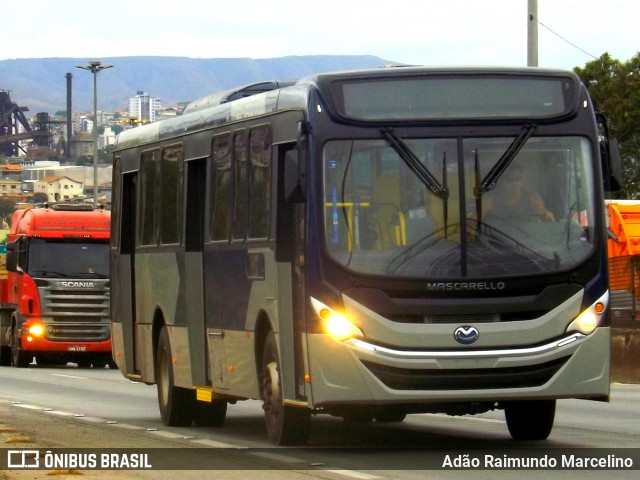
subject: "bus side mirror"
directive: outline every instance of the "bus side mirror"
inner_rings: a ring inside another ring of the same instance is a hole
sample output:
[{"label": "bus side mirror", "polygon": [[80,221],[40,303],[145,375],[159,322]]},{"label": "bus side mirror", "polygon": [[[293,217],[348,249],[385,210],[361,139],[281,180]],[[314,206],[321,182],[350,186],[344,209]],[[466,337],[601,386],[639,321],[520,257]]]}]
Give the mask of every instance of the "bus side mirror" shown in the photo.
[{"label": "bus side mirror", "polygon": [[7,271],[16,273],[20,273],[22,271],[18,267],[18,255],[16,242],[9,242],[7,244],[6,267]]},{"label": "bus side mirror", "polygon": [[307,181],[306,168],[306,162],[303,156],[298,149],[293,149],[286,152],[284,162],[284,192],[285,200],[289,203],[304,203],[306,199],[306,185]]},{"label": "bus side mirror", "polygon": [[602,167],[604,179],[604,188],[606,192],[619,192],[623,187],[621,160],[618,142],[614,139],[604,140],[600,142],[601,157],[603,163]]}]

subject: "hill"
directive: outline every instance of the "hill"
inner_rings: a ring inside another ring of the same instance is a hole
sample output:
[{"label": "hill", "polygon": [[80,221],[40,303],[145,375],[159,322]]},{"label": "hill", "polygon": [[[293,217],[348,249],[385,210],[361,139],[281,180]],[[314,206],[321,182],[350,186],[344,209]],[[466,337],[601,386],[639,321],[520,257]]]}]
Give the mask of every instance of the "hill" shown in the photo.
[{"label": "hill", "polygon": [[[128,109],[128,100],[141,90],[153,97],[160,98],[163,106],[170,106],[180,102],[187,102],[213,92],[256,81],[273,80],[294,80],[310,74],[335,70],[377,67],[390,63],[375,56],[295,56],[266,59],[232,58],[202,59],[154,56],[150,57],[116,57],[99,59],[103,64],[115,67],[98,73],[98,110]],[[53,113],[66,110],[66,72],[73,74],[72,111],[89,111],[93,109],[93,74],[75,67],[79,65],[87,65],[87,60],[75,58],[45,58],[40,59],[13,59],[0,61],[0,89],[11,91],[11,100],[22,107],[28,107],[30,114],[45,112]]]}]

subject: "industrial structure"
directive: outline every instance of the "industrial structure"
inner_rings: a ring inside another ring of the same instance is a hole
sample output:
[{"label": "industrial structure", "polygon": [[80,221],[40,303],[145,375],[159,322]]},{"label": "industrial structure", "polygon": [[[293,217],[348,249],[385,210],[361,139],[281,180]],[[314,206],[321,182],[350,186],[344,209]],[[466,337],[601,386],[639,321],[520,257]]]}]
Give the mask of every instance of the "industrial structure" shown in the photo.
[{"label": "industrial structure", "polygon": [[33,129],[27,119],[24,112],[28,111],[28,107],[21,107],[11,100],[9,90],[0,90],[0,154],[10,157],[17,156],[19,150],[24,150],[20,144],[21,140],[33,139],[34,145],[50,148],[52,136],[51,126],[53,122],[46,112],[36,114],[36,120]]}]

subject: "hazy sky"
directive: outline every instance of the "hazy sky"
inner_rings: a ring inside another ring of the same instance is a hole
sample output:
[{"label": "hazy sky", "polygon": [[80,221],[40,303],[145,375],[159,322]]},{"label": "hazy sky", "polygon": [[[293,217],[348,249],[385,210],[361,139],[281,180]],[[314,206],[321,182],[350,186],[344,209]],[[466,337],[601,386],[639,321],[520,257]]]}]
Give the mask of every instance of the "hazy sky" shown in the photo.
[{"label": "hazy sky", "polygon": [[[179,0],[170,2],[161,0],[34,0],[28,1],[2,0],[1,10],[3,22],[0,60],[18,58],[72,57],[89,60],[107,57],[149,55],[203,58],[235,57],[268,58],[295,55],[330,55],[343,54],[374,55],[390,61],[429,65],[527,65],[527,0],[398,0],[387,2],[372,0]],[[582,65],[606,52],[623,62],[640,51],[640,0],[538,0],[539,38],[539,66],[569,68]]]}]

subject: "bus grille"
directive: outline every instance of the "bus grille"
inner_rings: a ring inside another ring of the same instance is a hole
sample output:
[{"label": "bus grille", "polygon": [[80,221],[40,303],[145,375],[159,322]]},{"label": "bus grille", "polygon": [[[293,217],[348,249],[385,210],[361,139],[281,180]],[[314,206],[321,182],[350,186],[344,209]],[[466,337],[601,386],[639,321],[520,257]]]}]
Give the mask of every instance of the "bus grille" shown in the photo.
[{"label": "bus grille", "polygon": [[462,390],[485,389],[525,388],[541,386],[549,381],[570,357],[568,356],[541,364],[518,367],[483,369],[405,369],[382,365],[367,361],[361,361],[367,369],[389,388],[397,390]]}]

